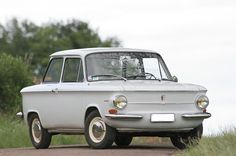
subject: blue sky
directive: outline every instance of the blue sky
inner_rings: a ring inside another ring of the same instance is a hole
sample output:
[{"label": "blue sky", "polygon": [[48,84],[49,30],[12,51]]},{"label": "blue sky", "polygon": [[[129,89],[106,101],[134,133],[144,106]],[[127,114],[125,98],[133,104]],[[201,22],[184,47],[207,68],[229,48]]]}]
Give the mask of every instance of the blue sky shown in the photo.
[{"label": "blue sky", "polygon": [[177,76],[180,82],[200,84],[207,88],[210,101],[209,112],[213,113],[213,117],[205,121],[205,134],[215,134],[226,128],[236,127],[236,107],[235,103],[236,99],[236,70],[235,72],[236,63],[236,1],[230,0],[164,0],[129,0],[101,0],[97,1],[93,0],[42,0],[38,1],[26,0],[17,1],[13,0],[1,0],[0,11],[0,22],[4,23],[13,17],[31,20],[38,24],[42,24],[49,21],[60,20],[65,20],[75,18],[88,22],[92,28],[96,29],[103,38],[110,36],[116,36],[121,39],[124,47],[149,49],[157,51],[163,56],[172,74]]}]

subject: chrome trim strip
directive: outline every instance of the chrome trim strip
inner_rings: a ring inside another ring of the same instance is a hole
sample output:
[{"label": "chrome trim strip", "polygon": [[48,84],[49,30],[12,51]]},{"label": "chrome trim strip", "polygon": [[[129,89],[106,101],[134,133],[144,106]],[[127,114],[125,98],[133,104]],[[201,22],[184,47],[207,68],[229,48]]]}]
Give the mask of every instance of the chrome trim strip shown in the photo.
[{"label": "chrome trim strip", "polygon": [[190,114],[182,114],[182,117],[187,118],[207,118],[211,117],[211,114],[209,113],[194,113]]},{"label": "chrome trim strip", "polygon": [[57,128],[55,129],[48,129],[48,132],[52,133],[56,133],[69,134],[83,134],[84,133],[84,129],[67,129],[61,128]]},{"label": "chrome trim strip", "polygon": [[143,101],[144,102],[136,101],[138,102],[132,101],[131,102],[129,101],[128,100],[128,104],[161,104],[159,105],[168,104],[189,104],[192,102],[177,102],[179,103],[173,102],[169,102],[163,101],[165,102],[161,101],[145,101],[147,102]]},{"label": "chrome trim strip", "polygon": [[132,114],[128,115],[129,114],[125,115],[127,114],[106,114],[105,117],[112,119],[141,119],[144,117],[140,115],[130,115]]}]

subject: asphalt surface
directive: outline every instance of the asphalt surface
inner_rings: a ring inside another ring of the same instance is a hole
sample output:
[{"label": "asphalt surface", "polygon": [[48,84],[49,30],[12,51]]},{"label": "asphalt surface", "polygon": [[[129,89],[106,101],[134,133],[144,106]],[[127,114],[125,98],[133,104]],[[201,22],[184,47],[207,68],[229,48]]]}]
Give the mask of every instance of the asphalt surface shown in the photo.
[{"label": "asphalt surface", "polygon": [[172,146],[168,145],[130,145],[129,147],[121,148],[116,146],[112,146],[110,149],[98,150],[92,149],[90,148],[86,145],[75,145],[71,146],[57,146],[51,147],[48,149],[43,149],[37,150],[33,148],[16,148],[4,149],[0,149],[0,156],[171,156],[178,151]]}]

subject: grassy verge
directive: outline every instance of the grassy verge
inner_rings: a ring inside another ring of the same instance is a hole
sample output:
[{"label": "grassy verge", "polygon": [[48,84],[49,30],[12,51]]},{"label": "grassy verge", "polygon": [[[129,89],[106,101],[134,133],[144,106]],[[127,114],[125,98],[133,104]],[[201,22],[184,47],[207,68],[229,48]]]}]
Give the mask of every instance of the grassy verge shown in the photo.
[{"label": "grassy verge", "polygon": [[[0,148],[4,148],[23,147],[32,147],[32,144],[31,144],[28,132],[28,128],[24,122],[20,119],[7,115],[0,115]],[[84,138],[83,136],[73,135],[57,135],[52,138],[52,145],[57,145],[76,144],[84,144],[86,143]]]},{"label": "grassy verge", "polygon": [[194,147],[190,147],[190,148],[183,151],[181,151],[175,156],[206,156],[204,155],[211,156],[236,156],[236,129],[229,131],[225,131],[221,134],[217,136],[213,136],[207,137],[202,138],[198,145]]}]

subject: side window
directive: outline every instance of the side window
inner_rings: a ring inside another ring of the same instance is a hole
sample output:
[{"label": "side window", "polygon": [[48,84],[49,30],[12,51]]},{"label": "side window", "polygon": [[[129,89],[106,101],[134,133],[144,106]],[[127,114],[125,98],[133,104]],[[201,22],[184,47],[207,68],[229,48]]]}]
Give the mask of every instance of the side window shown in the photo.
[{"label": "side window", "polygon": [[45,75],[43,81],[44,82],[51,82],[53,83],[58,82],[60,81],[60,77],[62,68],[63,60],[62,58],[55,58],[51,60]]},{"label": "side window", "polygon": [[63,80],[61,81],[66,82],[82,82],[83,80],[83,73],[82,62],[80,58],[67,58],[65,61],[64,67]]}]

